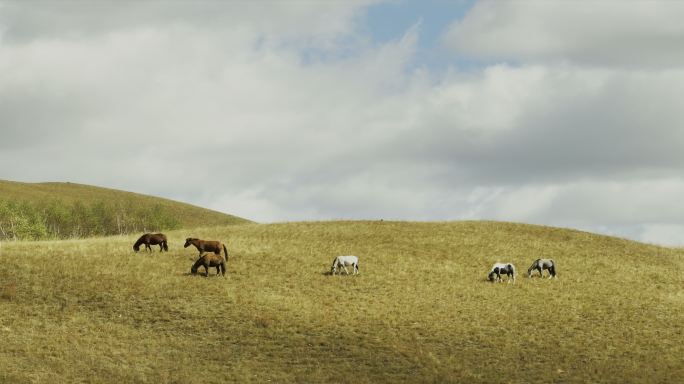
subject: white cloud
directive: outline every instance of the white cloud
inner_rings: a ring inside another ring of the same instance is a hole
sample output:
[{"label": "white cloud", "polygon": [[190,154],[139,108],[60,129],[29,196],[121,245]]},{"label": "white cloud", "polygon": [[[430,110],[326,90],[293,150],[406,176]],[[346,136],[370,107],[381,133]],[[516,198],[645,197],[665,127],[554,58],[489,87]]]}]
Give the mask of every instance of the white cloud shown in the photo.
[{"label": "white cloud", "polygon": [[[456,49],[482,58],[490,55],[482,20],[490,16],[511,40],[490,56],[531,62],[516,65],[502,63],[465,71],[453,66],[443,75],[416,64],[421,24],[417,24],[389,43],[376,44],[359,32],[356,18],[365,4],[339,2],[328,8],[311,3],[304,7],[250,5],[246,8],[211,3],[215,8],[206,9],[178,3],[158,14],[153,3],[140,3],[136,18],[114,5],[107,5],[108,18],[97,17],[97,9],[86,8],[80,16],[58,8],[33,9],[9,3],[13,20],[0,16],[6,38],[0,44],[0,163],[23,165],[3,168],[0,178],[35,181],[64,180],[102,185],[175,198],[261,221],[349,218],[376,218],[422,220],[483,219],[510,220],[593,229],[644,239],[673,239],[683,216],[676,207],[684,186],[680,176],[684,163],[684,124],[678,103],[684,96],[684,69],[678,64],[653,68],[666,57],[633,67],[628,57],[620,65],[601,60],[601,67],[585,66],[595,57],[587,50],[556,47],[554,52],[531,39],[525,55],[516,54],[517,38],[531,32],[509,2],[479,3],[450,33],[466,34],[483,43],[481,51],[459,45]],[[554,30],[551,15],[537,19],[535,26],[565,37]],[[591,13],[585,16],[590,31],[597,22]],[[579,23],[583,13],[567,11]]]},{"label": "white cloud", "polygon": [[684,16],[684,3],[675,1],[631,1],[617,0],[587,1],[479,1],[464,19],[454,22],[444,38],[445,45],[460,54],[487,60],[512,60],[518,62],[569,62],[593,65],[628,67],[680,67],[684,62],[684,52],[681,48],[681,43],[684,39],[684,25],[680,22]]}]

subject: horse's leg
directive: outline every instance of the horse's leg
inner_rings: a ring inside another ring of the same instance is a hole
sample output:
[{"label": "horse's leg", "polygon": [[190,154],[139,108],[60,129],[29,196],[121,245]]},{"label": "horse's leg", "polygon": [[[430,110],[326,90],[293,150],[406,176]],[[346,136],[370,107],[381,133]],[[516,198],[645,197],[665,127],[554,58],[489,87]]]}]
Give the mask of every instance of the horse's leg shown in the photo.
[{"label": "horse's leg", "polygon": [[347,266],[343,264],[342,266],[347,276],[348,274],[349,276],[349,273],[346,267]]}]

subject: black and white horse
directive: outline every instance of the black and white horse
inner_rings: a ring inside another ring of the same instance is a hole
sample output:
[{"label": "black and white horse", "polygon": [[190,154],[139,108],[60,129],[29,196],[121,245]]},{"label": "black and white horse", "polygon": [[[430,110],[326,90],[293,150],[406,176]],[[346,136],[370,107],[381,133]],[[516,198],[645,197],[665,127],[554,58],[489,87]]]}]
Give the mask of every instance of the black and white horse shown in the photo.
[{"label": "black and white horse", "polygon": [[488,279],[493,282],[497,281],[500,282],[502,281],[501,274],[504,274],[508,276],[508,282],[510,283],[512,278],[513,283],[515,283],[516,271],[514,265],[510,263],[495,263],[492,268],[488,275]]},{"label": "black and white horse", "polygon": [[[331,268],[331,274],[334,275],[337,271],[338,268],[342,268],[346,272],[347,276],[349,273],[346,266],[353,266],[353,273],[354,275],[358,274],[359,267],[358,264],[358,256],[337,256],[333,261]],[[341,270],[340,273],[341,275]]]},{"label": "black and white horse", "polygon": [[556,277],[555,262],[551,259],[536,259],[528,269],[528,277],[531,277],[534,270],[537,270],[543,279],[543,270],[548,270],[549,275],[550,279]]}]

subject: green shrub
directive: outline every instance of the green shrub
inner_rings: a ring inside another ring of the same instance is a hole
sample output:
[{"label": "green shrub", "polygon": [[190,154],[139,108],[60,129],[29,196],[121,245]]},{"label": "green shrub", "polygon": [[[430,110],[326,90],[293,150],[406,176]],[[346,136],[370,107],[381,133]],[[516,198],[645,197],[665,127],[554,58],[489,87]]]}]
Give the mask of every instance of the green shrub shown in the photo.
[{"label": "green shrub", "polygon": [[79,201],[71,203],[66,203],[58,199],[37,202],[19,201],[0,201],[0,239],[9,240],[31,240],[77,238],[96,236],[119,235],[141,232],[148,232],[175,229],[180,228],[180,221],[166,208],[160,204],[143,207],[136,207],[130,203],[102,200],[86,203]]}]

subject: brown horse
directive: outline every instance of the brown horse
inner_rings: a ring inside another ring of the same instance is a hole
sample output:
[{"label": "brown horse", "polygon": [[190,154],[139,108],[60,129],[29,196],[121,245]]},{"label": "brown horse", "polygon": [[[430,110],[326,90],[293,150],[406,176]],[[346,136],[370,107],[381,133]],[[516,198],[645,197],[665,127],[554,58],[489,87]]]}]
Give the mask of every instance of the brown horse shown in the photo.
[{"label": "brown horse", "polygon": [[218,275],[220,271],[225,278],[226,268],[226,261],[223,256],[219,254],[215,254],[207,253],[200,257],[194,264],[191,268],[191,273],[196,274],[199,267],[204,265],[205,271],[205,277],[208,277],[208,269],[211,267],[216,267],[216,275]]},{"label": "brown horse", "polygon": [[228,255],[227,250],[225,245],[218,241],[210,241],[202,240],[195,238],[187,238],[185,243],[184,248],[186,248],[191,245],[193,245],[198,249],[200,258],[205,252],[212,252],[217,255],[220,255],[222,248],[225,255],[225,259],[228,260]]},{"label": "brown horse", "polygon": [[133,250],[137,253],[140,249],[140,245],[145,244],[146,250],[152,251],[151,245],[160,245],[160,251],[168,251],[167,238],[165,234],[159,233],[154,234],[146,233],[139,238],[133,246]]}]

